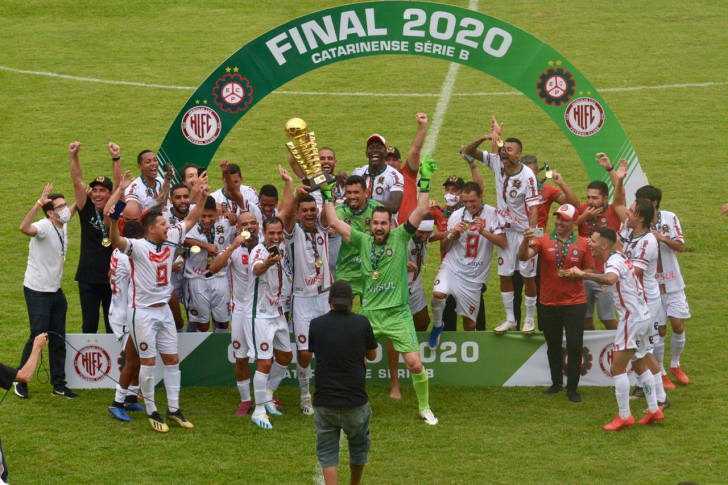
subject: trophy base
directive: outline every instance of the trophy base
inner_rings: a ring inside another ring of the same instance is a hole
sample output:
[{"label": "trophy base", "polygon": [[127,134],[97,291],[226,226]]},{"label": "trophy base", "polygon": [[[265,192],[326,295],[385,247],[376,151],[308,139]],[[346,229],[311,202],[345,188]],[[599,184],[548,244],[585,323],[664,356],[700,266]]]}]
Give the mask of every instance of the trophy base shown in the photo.
[{"label": "trophy base", "polygon": [[319,190],[321,187],[335,183],[335,179],[330,175],[326,173],[322,173],[308,179],[304,179],[302,182],[310,187],[311,191]]}]

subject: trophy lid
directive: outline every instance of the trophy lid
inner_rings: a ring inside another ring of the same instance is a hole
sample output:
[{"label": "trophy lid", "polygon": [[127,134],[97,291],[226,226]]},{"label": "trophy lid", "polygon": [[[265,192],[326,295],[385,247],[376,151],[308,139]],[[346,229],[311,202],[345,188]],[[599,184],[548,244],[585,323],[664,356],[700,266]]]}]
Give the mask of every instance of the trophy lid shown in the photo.
[{"label": "trophy lid", "polygon": [[305,121],[299,118],[291,118],[285,125],[284,131],[289,138],[293,139],[303,136],[307,131],[307,125]]}]

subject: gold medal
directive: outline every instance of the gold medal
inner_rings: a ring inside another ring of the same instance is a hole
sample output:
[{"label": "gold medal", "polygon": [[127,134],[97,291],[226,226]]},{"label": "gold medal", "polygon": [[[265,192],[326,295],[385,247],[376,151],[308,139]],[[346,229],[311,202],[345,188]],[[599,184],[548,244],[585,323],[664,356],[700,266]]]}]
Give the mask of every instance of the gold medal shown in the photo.
[{"label": "gold medal", "polygon": [[562,277],[564,276],[564,272],[560,267],[559,269],[558,267],[557,272],[558,277]]},{"label": "gold medal", "polygon": [[214,257],[212,256],[208,256],[206,260],[208,265],[214,260]]},{"label": "gold medal", "polygon": [[547,170],[545,173],[545,177],[549,179],[553,178],[552,177],[552,170]]},{"label": "gold medal", "polygon": [[196,254],[200,252],[200,247],[195,245],[190,248],[190,252],[194,254]]},{"label": "gold medal", "polygon": [[250,238],[251,234],[249,231],[245,230],[241,232],[241,236],[246,240]]},{"label": "gold medal", "polygon": [[104,239],[103,237],[102,243],[101,243],[103,247],[109,247],[111,244],[110,238],[106,237]]},{"label": "gold medal", "polygon": [[62,264],[64,264],[65,266],[66,260],[66,256],[64,256],[66,255],[62,256]]},{"label": "gold medal", "polygon": [[464,228],[466,232],[470,231],[471,227],[471,223],[469,222],[465,222],[464,224]]},{"label": "gold medal", "polygon": [[315,265],[317,268],[321,268],[322,267],[324,263],[322,259],[320,259],[320,258],[316,260]]},{"label": "gold medal", "polygon": [[502,140],[498,140],[497,145],[500,149],[501,148],[504,146],[504,142]]},{"label": "gold medal", "polygon": [[378,270],[374,270],[372,273],[372,279],[377,280],[380,276],[380,274]]}]

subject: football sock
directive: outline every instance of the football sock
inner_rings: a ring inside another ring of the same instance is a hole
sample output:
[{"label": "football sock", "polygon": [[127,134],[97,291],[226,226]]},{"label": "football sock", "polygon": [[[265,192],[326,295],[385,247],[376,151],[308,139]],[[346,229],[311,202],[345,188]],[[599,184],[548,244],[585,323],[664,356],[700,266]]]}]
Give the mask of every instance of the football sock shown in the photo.
[{"label": "football sock", "polygon": [[412,382],[417,398],[420,412],[430,408],[429,403],[429,378],[425,369],[423,368],[422,372],[419,374],[412,373]]},{"label": "football sock", "polygon": [[515,322],[514,310],[514,306],[513,302],[514,298],[514,292],[501,292],[502,299],[506,314],[506,320],[510,322]]},{"label": "football sock", "polygon": [[167,394],[167,399],[169,412],[173,413],[179,410],[179,396],[181,381],[181,373],[179,370],[179,364],[173,365],[165,365],[164,376],[165,387]]},{"label": "football sock", "polygon": [[114,398],[115,403],[119,404],[123,404],[125,401],[127,390],[122,388],[121,385],[117,384],[116,386],[115,399]]},{"label": "football sock", "polygon": [[150,414],[157,410],[156,404],[154,402],[154,366],[141,365],[140,367],[139,378],[140,386],[144,399],[147,414]]},{"label": "football sock", "polygon": [[654,378],[652,374],[648,368],[644,373],[639,375],[637,378],[640,383],[642,387],[647,401],[648,407],[649,412],[654,412],[658,410],[656,392],[654,382]]},{"label": "football sock", "polygon": [[214,333],[229,333],[228,329],[226,328],[218,328],[217,326],[213,326],[214,328]]},{"label": "football sock", "polygon": [[534,319],[535,309],[537,301],[537,296],[525,296],[526,315],[525,319]]},{"label": "football sock", "polygon": [[627,419],[631,415],[629,397],[629,392],[630,386],[629,379],[626,373],[612,377],[615,384],[615,393],[619,411],[620,418]]},{"label": "football sock", "polygon": [[282,380],[287,369],[287,366],[282,366],[276,362],[273,362],[269,376],[268,382],[267,386],[270,391],[275,392],[280,384]]},{"label": "football sock", "polygon": [[446,303],[446,299],[438,299],[433,296],[431,300],[433,320],[433,327],[441,327],[443,324],[442,317]]},{"label": "football sock", "polygon": [[655,346],[653,354],[656,359],[659,363],[661,367],[661,375],[667,375],[663,365],[665,346],[665,342],[663,337],[659,337],[659,341]]},{"label": "football sock", "polygon": [[241,397],[241,401],[251,401],[250,384],[250,379],[248,379],[244,381],[237,381],[237,387],[239,391]]},{"label": "football sock", "polygon": [[685,333],[677,334],[673,332],[671,339],[671,367],[680,367],[680,357],[682,353],[685,346]]},{"label": "football sock", "polygon": [[311,397],[309,385],[310,378],[311,374],[311,366],[304,368],[297,364],[297,374],[300,387],[301,395],[301,399],[307,398]]},{"label": "football sock", "polygon": [[258,414],[265,413],[264,404],[268,400],[267,385],[269,379],[269,375],[256,371],[253,380],[253,384],[256,407],[255,413]]},{"label": "football sock", "polygon": [[666,394],[664,389],[664,385],[660,374],[653,374],[655,394],[658,403],[666,401]]}]

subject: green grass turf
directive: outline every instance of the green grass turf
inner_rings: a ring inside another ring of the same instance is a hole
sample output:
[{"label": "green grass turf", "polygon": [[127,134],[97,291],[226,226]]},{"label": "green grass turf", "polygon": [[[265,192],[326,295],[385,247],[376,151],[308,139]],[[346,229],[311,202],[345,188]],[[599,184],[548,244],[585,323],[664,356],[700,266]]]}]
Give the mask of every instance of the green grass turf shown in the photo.
[{"label": "green grass turf", "polygon": [[[726,481],[726,398],[723,281],[728,220],[717,217],[726,196],[725,148],[727,86],[612,92],[604,94],[632,141],[650,182],[664,189],[663,207],[679,214],[690,251],[680,256],[692,312],[682,364],[694,382],[689,387],[673,391],[666,421],[654,427],[606,435],[600,428],[617,411],[612,389],[583,389],[584,403],[570,406],[562,395],[546,399],[538,389],[496,389],[432,388],[431,401],[442,424],[432,429],[416,421],[414,392],[406,387],[402,403],[388,400],[385,389],[371,389],[373,407],[371,464],[365,471],[366,483],[607,482],[670,483],[690,479],[704,484]],[[287,414],[274,420],[277,429],[267,434],[231,414],[188,416],[198,427],[190,432],[173,428],[168,436],[155,435],[139,417],[127,426],[113,421],[106,412],[110,391],[86,391],[74,402],[49,398],[50,386],[32,382],[30,400],[22,403],[10,394],[0,408],[0,428],[13,482],[138,483],[198,482],[309,483],[316,467],[313,424],[296,412],[297,398],[289,388],[282,392]],[[300,15],[343,2],[169,2],[0,1],[0,66],[106,79],[185,86],[196,86],[228,55],[265,31]],[[29,328],[22,290],[28,240],[16,229],[48,181],[72,198],[67,158],[68,142],[82,140],[81,160],[86,179],[109,172],[107,142],[120,143],[125,167],[134,169],[133,156],[144,148],[157,149],[175,115],[192,92],[86,83],[0,71],[0,248],[0,360],[16,364]],[[726,81],[727,7],[719,2],[549,2],[481,2],[478,9],[512,23],[556,47],[599,88]],[[415,112],[434,113],[437,98],[315,97],[274,94],[262,101],[233,131],[215,156],[242,164],[246,182],[255,186],[277,181],[275,165],[286,162],[282,126],[289,117],[300,116],[314,127],[320,139],[336,149],[340,166],[348,171],[365,162],[363,142],[371,132],[380,132],[405,152],[416,129]],[[587,179],[576,154],[547,116],[524,97],[452,97],[434,156],[441,167],[436,179],[464,170],[455,150],[488,129],[490,113],[505,121],[507,134],[523,139],[526,151],[551,162],[582,197]],[[446,62],[412,57],[381,56],[345,62],[317,70],[284,86],[286,90],[334,92],[438,93],[448,68]],[[182,404],[192,410],[234,410],[236,389],[184,389]],[[69,225],[72,240],[63,285],[69,301],[68,332],[80,332],[80,312],[74,275],[78,252],[78,223]],[[498,81],[463,67],[454,86],[456,94],[511,90]],[[496,290],[485,296],[490,329],[503,315]],[[426,289],[435,275],[438,256],[432,250],[424,275]],[[491,179],[486,171],[486,202],[495,203]],[[435,182],[434,198],[443,195]]]}]

